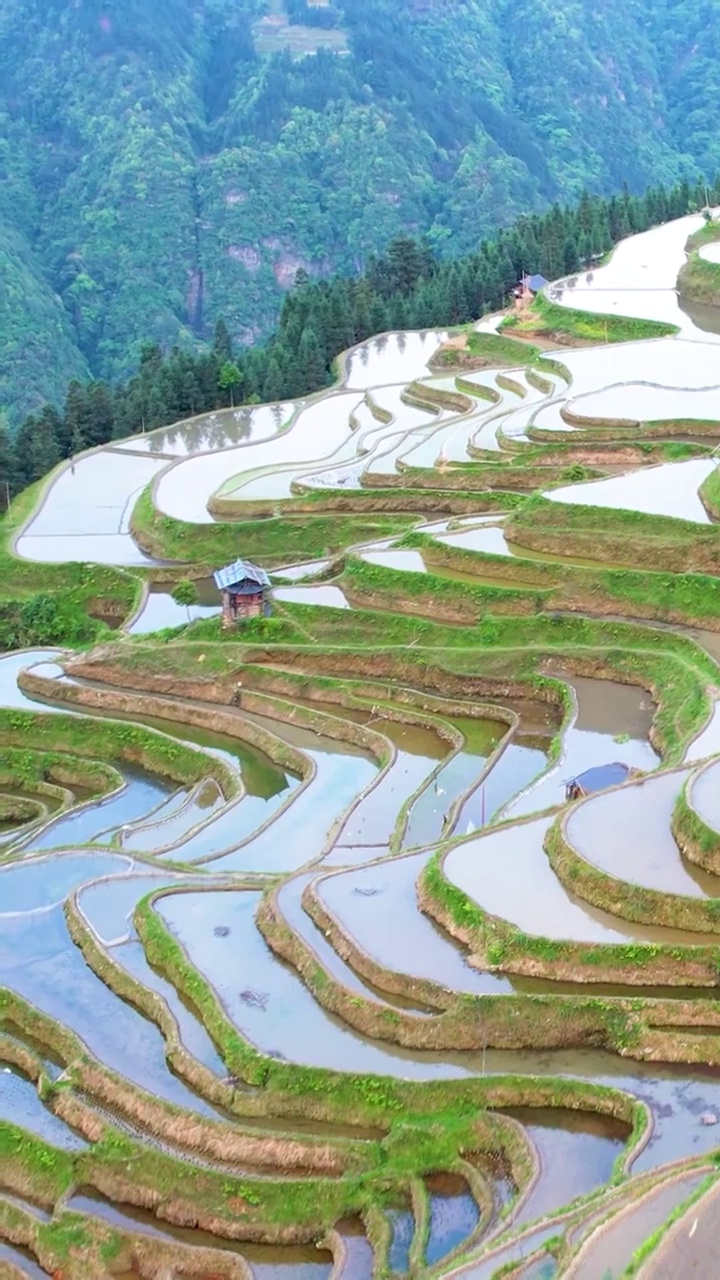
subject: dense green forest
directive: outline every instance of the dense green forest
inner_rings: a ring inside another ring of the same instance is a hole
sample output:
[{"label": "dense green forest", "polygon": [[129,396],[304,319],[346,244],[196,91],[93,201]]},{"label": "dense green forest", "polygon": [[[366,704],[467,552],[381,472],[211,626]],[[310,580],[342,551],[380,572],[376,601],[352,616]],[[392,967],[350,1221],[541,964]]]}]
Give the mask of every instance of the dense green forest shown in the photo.
[{"label": "dense green forest", "polygon": [[300,267],[311,275],[356,274],[397,235],[424,235],[440,257],[471,253],[496,227],[581,195],[667,183],[720,168],[720,6],[710,0],[416,0],[163,0],[5,0],[0,10],[0,399],[14,424],[48,399],[60,406],[69,378],[116,380],[131,376],[145,341],[197,352],[221,315],[238,345],[255,341],[273,330],[285,292]]},{"label": "dense green forest", "polygon": [[482,243],[477,251],[454,260],[438,259],[424,240],[394,239],[385,254],[371,254],[365,274],[313,282],[301,268],[283,301],[276,332],[265,342],[238,348],[222,318],[217,322],[212,342],[196,353],[174,346],[168,354],[155,342],[142,347],[137,371],[128,379],[111,385],[101,380],[71,380],[61,410],[51,403],[28,415],[13,434],[0,423],[0,504],[53,468],[60,460],[88,448],[168,424],[188,416],[237,403],[297,398],[322,388],[334,379],[336,355],[357,342],[390,329],[442,327],[465,324],[485,311],[500,307],[523,272],[538,268],[549,278],[576,270],[582,263],[602,255],[623,237],[702,206],[707,197],[720,202],[720,179],[712,186],[682,182],[671,188],[652,187],[643,196],[583,197],[574,208],[555,205],[545,214],[525,216]]}]

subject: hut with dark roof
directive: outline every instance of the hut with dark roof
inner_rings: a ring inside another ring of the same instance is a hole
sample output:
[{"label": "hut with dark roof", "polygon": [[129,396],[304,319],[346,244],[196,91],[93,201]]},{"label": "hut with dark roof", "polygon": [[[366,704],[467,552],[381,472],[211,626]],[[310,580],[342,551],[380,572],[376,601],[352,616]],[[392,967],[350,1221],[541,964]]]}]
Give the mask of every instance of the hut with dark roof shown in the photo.
[{"label": "hut with dark roof", "polygon": [[593,767],[578,775],[565,781],[566,800],[573,801],[606,789],[620,785],[635,775],[636,771],[626,764],[619,762],[615,762]]},{"label": "hut with dark roof", "polygon": [[262,569],[248,561],[238,559],[230,565],[216,571],[213,575],[215,583],[221,594],[222,604],[222,627],[227,629],[247,618],[264,615],[268,611],[267,594],[270,584],[268,574]]}]

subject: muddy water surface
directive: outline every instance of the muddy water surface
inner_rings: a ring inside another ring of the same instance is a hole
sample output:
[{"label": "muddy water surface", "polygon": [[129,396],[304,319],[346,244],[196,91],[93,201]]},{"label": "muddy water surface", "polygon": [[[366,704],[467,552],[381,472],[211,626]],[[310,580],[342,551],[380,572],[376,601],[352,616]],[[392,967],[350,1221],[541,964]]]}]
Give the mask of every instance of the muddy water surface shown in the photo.
[{"label": "muddy water surface", "polygon": [[483,973],[467,966],[461,952],[417,907],[416,880],[432,854],[428,852],[390,860],[384,863],[324,878],[317,885],[317,895],[348,936],[386,969],[435,981],[454,990],[476,993],[510,991],[510,983],[503,975]]},{"label": "muddy water surface", "polygon": [[688,774],[688,770],[678,770],[623,787],[619,790],[592,797],[569,814],[566,829],[567,838],[577,852],[588,861],[615,878],[667,893],[674,893],[696,898],[720,896],[720,880],[683,861],[671,833],[670,822],[677,797]]},{"label": "muddy water surface", "polygon": [[295,870],[322,854],[333,825],[357,796],[371,783],[377,772],[376,762],[363,752],[335,742],[322,749],[323,740],[318,736],[321,749],[304,750],[316,770],[309,784],[299,789],[289,805],[267,826],[246,843],[207,864],[212,871],[243,871],[274,872]]},{"label": "muddy water surface", "polygon": [[476,1229],[480,1221],[479,1210],[466,1182],[456,1174],[431,1175],[426,1181],[430,1202],[430,1216],[428,1240],[426,1247],[426,1260],[429,1265],[436,1263],[467,1239]]},{"label": "muddy water surface", "polygon": [[548,773],[507,807],[504,816],[513,817],[523,816],[565,803],[565,781],[593,767],[618,762],[647,773],[657,767],[659,759],[648,740],[655,707],[648,694],[641,688],[608,681],[574,677],[570,679],[563,677],[574,693],[578,715],[563,737],[561,757]]},{"label": "muddy water surface", "polygon": [[428,783],[421,795],[413,801],[403,839],[403,847],[408,848],[428,843],[439,838],[449,822],[449,811],[452,805],[477,783],[490,757],[508,731],[507,724],[499,721],[463,718],[452,718],[451,724],[463,734],[464,742],[459,751],[441,768],[434,781]]},{"label": "muddy water surface", "polygon": [[512,798],[522,792],[540,776],[547,764],[550,738],[545,736],[521,735],[511,741],[493,765],[490,771],[463,803],[457,818],[452,826],[452,834],[464,835],[483,828],[497,816]]},{"label": "muddy water surface", "polygon": [[[337,840],[338,845],[378,845],[389,840],[396,825],[401,807],[426,780],[453,748],[451,744],[431,729],[388,720],[376,721],[373,725],[396,746],[397,755],[387,771],[379,777],[376,786],[362,799],[349,816]],[[435,793],[424,811],[428,827],[442,825],[443,797]],[[417,828],[422,826],[422,813]]]},{"label": "muddy water surface", "polygon": [[610,1117],[598,1116],[588,1112],[547,1109],[518,1108],[506,1112],[521,1123],[537,1149],[541,1167],[540,1178],[514,1220],[519,1227],[556,1210],[602,1185],[610,1178],[615,1160],[623,1151],[630,1134],[629,1127]]},{"label": "muddy water surface", "polygon": [[[543,841],[554,819],[548,815],[511,827],[495,829],[450,849],[444,864],[446,877],[490,914],[510,922],[528,934],[580,942],[624,943],[629,940],[670,945],[712,945],[715,935],[667,929],[661,926],[639,925],[595,908],[570,894],[554,873],[543,847]],[[620,860],[627,867],[628,856],[626,851]]]},{"label": "muddy water surface", "polygon": [[246,1259],[260,1277],[285,1277],[289,1280],[322,1280],[329,1275],[332,1263],[332,1254],[312,1246],[282,1246],[260,1245],[225,1238],[202,1231],[178,1226],[159,1219],[152,1213],[128,1204],[115,1205],[91,1188],[82,1188],[68,1200],[68,1209],[95,1217],[128,1231],[190,1246],[225,1250],[238,1254]]},{"label": "muddy water surface", "polygon": [[[391,1044],[381,1044],[355,1033],[347,1025],[325,1013],[295,971],[274,957],[255,926],[253,917],[261,896],[256,892],[232,891],[168,896],[156,903],[156,910],[187,951],[192,962],[214,987],[228,1014],[243,1035],[264,1052],[284,1060],[348,1071],[371,1071],[414,1078],[462,1075],[473,1069],[446,1064],[438,1055],[406,1052]],[[219,926],[228,933],[215,933]]]}]

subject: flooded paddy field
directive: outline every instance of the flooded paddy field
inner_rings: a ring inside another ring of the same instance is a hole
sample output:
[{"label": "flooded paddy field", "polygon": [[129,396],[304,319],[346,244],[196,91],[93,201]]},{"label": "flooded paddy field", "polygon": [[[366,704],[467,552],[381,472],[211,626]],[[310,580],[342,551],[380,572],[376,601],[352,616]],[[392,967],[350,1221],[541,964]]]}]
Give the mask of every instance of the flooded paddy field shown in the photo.
[{"label": "flooded paddy field", "polygon": [[[717,337],[709,318],[681,308],[674,290],[694,216],[622,242],[606,265],[550,287],[560,305],[676,323],[678,335],[547,351],[514,367],[438,367],[439,331],[380,335],[345,354],[338,385],[302,402],[222,410],[86,453],[56,471],[13,546],[26,568],[73,562],[117,566],[136,586],[134,610],[93,649],[40,648],[0,655],[0,733],[4,745],[0,821],[0,1272],[94,1280],[109,1257],[113,1276],[321,1280],[452,1273],[490,1280],[504,1266],[521,1280],[620,1274],[637,1252],[698,1194],[695,1235],[708,1253],[715,1223],[720,1114],[717,905],[720,900],[720,717],[713,495],[718,408]],[[270,566],[268,615],[222,630],[212,572],[237,556]],[[507,520],[527,505],[549,524],[563,505],[595,509],[595,544],[577,551],[571,530],[545,554],[514,543]],[[538,585],[545,563],[590,591],[601,568],[615,569],[613,603],[555,613]],[[143,553],[134,512],[139,498],[162,530],[185,528],[186,560]],[[658,1280],[679,1274],[674,1227],[644,1264]],[[627,560],[605,542],[620,512],[633,521]],[[441,548],[477,553],[451,568],[431,563]],[[670,571],[664,559],[682,542],[690,575]],[[178,603],[173,589],[186,576],[197,585],[193,604]],[[351,531],[339,547],[332,524],[340,513]],[[659,445],[643,429],[670,423]]]}]

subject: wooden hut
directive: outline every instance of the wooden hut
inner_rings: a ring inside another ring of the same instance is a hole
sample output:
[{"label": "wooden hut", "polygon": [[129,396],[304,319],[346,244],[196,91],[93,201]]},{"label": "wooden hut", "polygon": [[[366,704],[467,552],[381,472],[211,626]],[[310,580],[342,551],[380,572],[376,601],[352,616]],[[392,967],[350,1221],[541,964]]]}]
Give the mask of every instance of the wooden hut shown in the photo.
[{"label": "wooden hut", "polygon": [[250,562],[239,559],[233,563],[213,573],[215,583],[221,594],[222,606],[222,627],[227,629],[237,624],[240,620],[257,616],[263,616],[268,610],[267,597],[270,581],[266,572]]},{"label": "wooden hut", "polygon": [[524,274],[522,278],[518,283],[514,290],[515,303],[517,307],[525,306],[531,303],[535,297],[549,282],[540,274]]},{"label": "wooden hut", "polygon": [[591,768],[577,776],[566,780],[565,784],[566,800],[573,801],[600,791],[622,784],[634,775],[635,771],[625,764],[619,761]]}]

